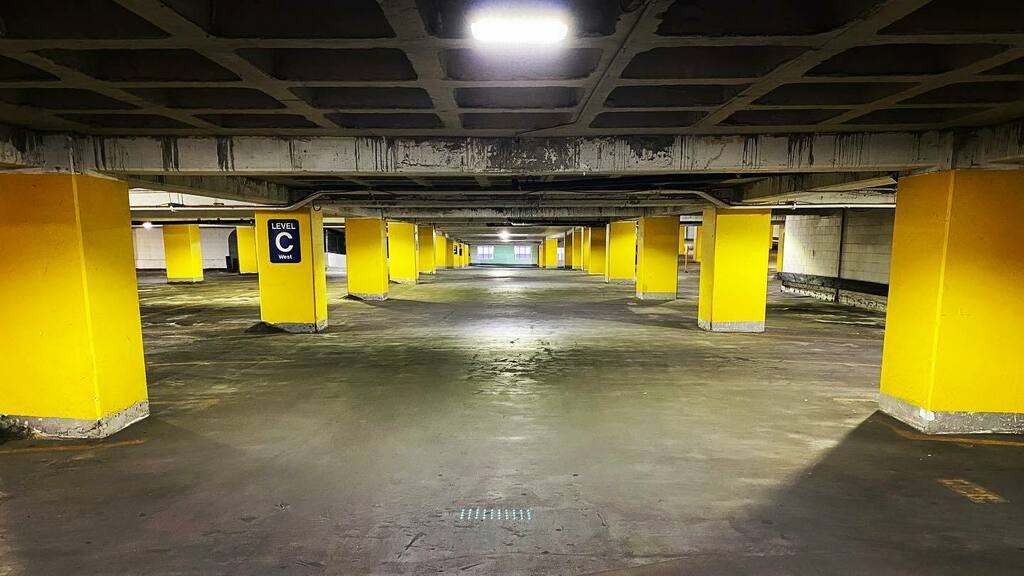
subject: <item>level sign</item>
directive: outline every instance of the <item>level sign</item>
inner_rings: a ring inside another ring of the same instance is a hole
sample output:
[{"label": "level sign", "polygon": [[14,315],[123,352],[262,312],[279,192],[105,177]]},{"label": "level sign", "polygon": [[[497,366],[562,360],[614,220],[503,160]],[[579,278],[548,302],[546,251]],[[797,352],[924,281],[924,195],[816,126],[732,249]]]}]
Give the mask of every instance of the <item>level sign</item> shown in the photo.
[{"label": "level sign", "polygon": [[292,219],[269,219],[268,224],[268,232],[271,263],[299,263],[301,259],[299,224],[298,220]]}]

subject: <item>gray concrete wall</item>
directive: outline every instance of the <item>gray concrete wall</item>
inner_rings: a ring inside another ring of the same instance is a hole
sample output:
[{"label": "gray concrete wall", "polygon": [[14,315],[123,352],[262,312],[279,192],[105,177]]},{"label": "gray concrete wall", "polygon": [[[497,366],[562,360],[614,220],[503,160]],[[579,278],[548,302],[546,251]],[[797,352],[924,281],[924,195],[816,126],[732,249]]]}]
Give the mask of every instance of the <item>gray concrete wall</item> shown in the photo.
[{"label": "gray concrete wall", "polygon": [[[152,228],[133,227],[133,238],[137,269],[162,269],[166,267],[163,242],[162,228],[157,225]],[[228,238],[234,227],[200,227],[200,238],[204,269],[226,269],[226,257],[228,253]]]},{"label": "gray concrete wall", "polygon": [[[892,209],[847,209],[841,210],[819,215],[794,215],[786,217],[784,261],[782,267],[784,291],[829,300],[836,300],[838,283],[838,298],[840,302],[864,308],[885,309],[886,296],[871,292],[866,284],[888,286],[894,214]],[[806,281],[795,281],[793,275],[803,276]]]}]

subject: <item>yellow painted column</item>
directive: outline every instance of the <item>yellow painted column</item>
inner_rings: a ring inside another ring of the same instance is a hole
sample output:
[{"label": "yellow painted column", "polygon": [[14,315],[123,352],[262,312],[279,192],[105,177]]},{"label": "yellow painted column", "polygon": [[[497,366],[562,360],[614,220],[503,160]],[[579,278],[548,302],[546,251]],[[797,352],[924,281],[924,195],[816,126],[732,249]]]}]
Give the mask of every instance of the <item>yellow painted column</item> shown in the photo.
[{"label": "yellow painted column", "polygon": [[386,226],[384,220],[379,218],[346,218],[346,243],[348,290],[350,296],[364,300],[387,300],[389,289],[389,275],[387,251]]},{"label": "yellow painted column", "polygon": [[703,226],[697,226],[695,231],[694,248],[692,259],[695,262],[700,263],[702,258],[703,246]]},{"label": "yellow painted column", "polygon": [[468,243],[464,245],[464,253],[463,258],[464,266],[468,268],[471,264],[471,247]]},{"label": "yellow painted column", "polygon": [[779,236],[776,257],[776,271],[779,272],[783,271],[784,254],[785,232],[785,225],[779,225]]},{"label": "yellow painted column", "polygon": [[588,272],[591,274],[597,274],[604,275],[606,270],[606,247],[607,240],[606,227],[594,227],[590,229],[590,266]]},{"label": "yellow painted column", "polygon": [[542,240],[537,250],[537,264],[539,268],[544,268],[546,259],[546,241]]},{"label": "yellow painted column", "polygon": [[326,265],[322,213],[310,207],[293,211],[258,211],[255,215],[261,320],[288,332],[303,333],[319,332],[327,327]]},{"label": "yellow painted column", "polygon": [[447,255],[448,249],[447,238],[441,234],[440,234],[435,231],[435,235],[434,239],[435,243],[435,270],[445,269],[447,266]]},{"label": "yellow painted column", "polygon": [[765,229],[771,227],[771,210],[735,210],[708,208],[703,211],[703,258],[699,281],[698,324],[704,330],[726,332],[764,332],[767,286],[766,264],[768,251],[765,241]]},{"label": "yellow painted column", "polygon": [[1024,170],[957,170],[899,178],[892,248],[890,282],[882,360],[880,406],[883,411],[928,433],[1024,433],[1024,363],[1022,359],[1021,320],[1024,316],[1024,225]]},{"label": "yellow painted column", "polygon": [[548,238],[544,240],[543,247],[545,254],[545,267],[551,269],[558,268],[558,263],[557,253],[558,247],[558,238]]},{"label": "yellow painted column", "polygon": [[564,268],[571,269],[573,268],[573,238],[575,234],[575,228],[566,231],[563,241],[563,264]]},{"label": "yellow painted column", "polygon": [[257,274],[258,270],[255,227],[251,226],[238,226],[236,229],[236,240],[240,274]]},{"label": "yellow painted column", "polygon": [[681,225],[679,226],[678,251],[678,256],[686,256],[688,252],[686,242],[686,226]]},{"label": "yellow painted column", "polygon": [[644,300],[671,300],[676,298],[678,278],[678,216],[658,216],[639,218],[637,237],[637,266],[636,297]]},{"label": "yellow painted column", "polygon": [[388,267],[390,279],[398,283],[408,283],[415,284],[418,279],[418,255],[416,243],[416,224],[392,221],[387,223]]},{"label": "yellow painted column", "polygon": [[606,269],[605,282],[628,284],[636,282],[637,236],[637,227],[634,221],[611,222],[607,227]]},{"label": "yellow painted column", "polygon": [[589,272],[591,264],[591,241],[591,227],[586,227],[582,229],[582,250],[581,248],[582,256],[581,261],[582,265],[581,267],[585,272]]},{"label": "yellow painted column", "polygon": [[186,225],[163,225],[163,239],[167,280],[171,283],[193,283],[203,281],[203,265],[200,238],[200,230],[198,224],[190,224]]},{"label": "yellow painted column", "polygon": [[0,174],[0,251],[0,332],[3,342],[3,375],[0,379],[0,424],[32,433],[69,438],[92,438],[108,436],[148,415],[149,411],[127,185],[119,181],[80,175],[30,174]]},{"label": "yellow painted column", "polygon": [[428,225],[419,225],[417,228],[417,238],[418,272],[422,274],[434,274],[436,270],[434,231],[433,227]]},{"label": "yellow painted column", "polygon": [[445,268],[452,269],[456,268],[455,253],[455,243],[453,239],[445,237]]},{"label": "yellow painted column", "polygon": [[575,270],[582,270],[583,266],[583,227],[576,227],[573,229],[572,242],[572,264],[571,268]]}]

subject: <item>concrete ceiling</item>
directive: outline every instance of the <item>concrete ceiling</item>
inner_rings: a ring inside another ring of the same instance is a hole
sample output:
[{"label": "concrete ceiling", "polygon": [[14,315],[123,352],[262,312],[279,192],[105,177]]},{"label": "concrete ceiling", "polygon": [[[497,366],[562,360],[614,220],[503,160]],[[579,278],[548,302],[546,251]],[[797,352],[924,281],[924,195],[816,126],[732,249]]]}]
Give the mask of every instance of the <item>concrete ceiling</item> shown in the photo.
[{"label": "concrete ceiling", "polygon": [[1024,116],[1024,18],[1019,0],[776,0],[768,3],[736,0],[555,0],[574,18],[572,39],[557,49],[482,50],[466,33],[467,15],[487,4],[482,0],[35,0],[0,3],[0,120],[35,129],[99,134],[479,136],[583,136],[633,134],[721,134],[920,130],[989,125]]}]

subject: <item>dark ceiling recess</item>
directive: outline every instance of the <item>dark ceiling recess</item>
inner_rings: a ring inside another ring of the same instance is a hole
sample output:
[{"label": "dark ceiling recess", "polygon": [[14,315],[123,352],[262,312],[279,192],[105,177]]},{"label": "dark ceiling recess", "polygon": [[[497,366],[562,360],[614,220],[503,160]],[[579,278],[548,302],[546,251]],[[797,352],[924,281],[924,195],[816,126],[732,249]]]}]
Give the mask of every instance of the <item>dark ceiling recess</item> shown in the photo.
[{"label": "dark ceiling recess", "polygon": [[811,35],[830,31],[841,26],[879,4],[879,0],[784,0],[762,1],[738,0],[678,0],[670,6],[657,30],[658,35],[673,36],[709,36],[713,37],[750,36]]},{"label": "dark ceiling recess", "polygon": [[141,98],[175,109],[277,109],[285,107],[282,103],[259,90],[247,88],[213,87],[169,87],[167,88],[136,88],[126,90]]},{"label": "dark ceiling recess", "polygon": [[893,95],[917,85],[913,83],[870,82],[834,82],[832,83],[800,83],[783,85],[757,99],[754,103],[761,105],[852,105],[869,103]]},{"label": "dark ceiling recess", "polygon": [[970,108],[894,108],[878,110],[847,121],[847,124],[909,125],[916,124],[940,124],[950,122],[969,115],[984,111],[985,108]]},{"label": "dark ceiling recess", "polygon": [[282,114],[199,114],[197,118],[225,128],[251,129],[258,128],[310,128],[317,126],[302,115]]},{"label": "dark ceiling recess", "polygon": [[465,108],[563,108],[575,106],[579,101],[581,89],[573,87],[483,87],[479,88],[456,88],[455,96],[458,106]]},{"label": "dark ceiling recess", "polygon": [[294,94],[314,107],[320,109],[347,108],[351,109],[382,108],[415,109],[433,108],[432,99],[423,88],[407,87],[300,87],[290,89]]},{"label": "dark ceiling recess", "polygon": [[290,81],[381,81],[414,80],[417,76],[407,56],[402,50],[389,48],[343,49],[304,48],[286,49],[269,49],[254,48],[238,50],[239,54],[274,78]]},{"label": "dark ceiling recess", "polygon": [[0,89],[0,101],[12,104],[52,110],[125,110],[137,108],[135,106],[89,90],[65,88],[13,88],[9,89]]},{"label": "dark ceiling recess", "polygon": [[524,112],[522,113],[468,113],[460,114],[462,125],[468,129],[539,129],[558,125],[571,121],[572,117],[571,113],[540,113]]},{"label": "dark ceiling recess", "polygon": [[211,35],[228,38],[389,38],[396,36],[376,0],[163,0],[161,1]]},{"label": "dark ceiling recess", "polygon": [[576,79],[588,76],[595,70],[601,55],[601,49],[585,48],[578,48],[542,53],[537,52],[521,53],[505,51],[458,49],[446,50],[441,57],[447,76],[455,80],[475,80],[479,81],[500,80],[551,80]]},{"label": "dark ceiling recess", "polygon": [[333,113],[326,115],[328,119],[340,127],[345,128],[370,129],[429,129],[442,127],[443,123],[437,115],[428,113],[395,113],[387,114],[365,113]]},{"label": "dark ceiling recess", "polygon": [[129,129],[134,128],[152,128],[156,129],[189,128],[189,126],[177,120],[159,115],[143,114],[109,114],[67,113],[69,114],[58,114],[61,118],[99,128]]},{"label": "dark ceiling recess", "polygon": [[607,36],[613,34],[620,14],[620,0],[563,0],[559,2],[528,0],[515,2],[488,0],[416,0],[417,7],[426,29],[431,36],[442,38],[463,38],[469,36],[468,21],[475,10],[485,10],[490,7],[499,9],[511,6],[518,10],[528,10],[533,7],[542,9],[554,7],[567,13],[572,19],[573,34],[580,37]]},{"label": "dark ceiling recess", "polygon": [[693,125],[703,117],[706,113],[689,111],[654,111],[644,112],[605,112],[600,114],[592,121],[591,126],[597,128],[647,128],[661,126],[685,127]]},{"label": "dark ceiling recess", "polygon": [[607,98],[605,104],[610,107],[701,107],[721,105],[747,88],[748,84],[734,84],[730,85],[676,85],[654,86],[626,86],[615,88]]},{"label": "dark ceiling recess", "polygon": [[881,34],[974,34],[997,33],[1024,33],[1024,6],[1020,0],[933,0],[921,8],[881,30]]},{"label": "dark ceiling recess", "polygon": [[0,81],[53,81],[59,78],[49,73],[29,65],[13,59],[2,56],[0,56]]},{"label": "dark ceiling recess", "polygon": [[986,103],[1024,102],[1024,81],[995,81],[991,82],[966,82],[947,85],[903,101],[903,103],[914,104],[941,104]]},{"label": "dark ceiling recess", "polygon": [[821,63],[809,72],[808,76],[868,76],[941,74],[992,56],[1006,49],[1006,46],[990,44],[884,44],[851,48]]},{"label": "dark ceiling recess", "polygon": [[737,126],[810,125],[814,125],[844,113],[846,110],[836,109],[779,109],[777,110],[744,110],[736,112],[726,119],[722,124]]},{"label": "dark ceiling recess", "polygon": [[687,46],[656,48],[637,54],[626,67],[622,74],[622,78],[653,79],[717,78],[752,78],[764,75],[783,63],[807,51],[806,47],[784,46],[719,46],[709,47]]},{"label": "dark ceiling recess", "polygon": [[195,51],[187,49],[103,49],[81,50],[55,49],[40,51],[40,55],[63,66],[69,67],[94,78],[107,81],[135,82],[180,81],[231,81],[240,79],[235,74]]},{"label": "dark ceiling recess", "polygon": [[983,73],[986,75],[1024,75],[1024,57],[1012,61],[996,67],[995,67]]},{"label": "dark ceiling recess", "polygon": [[3,37],[19,39],[51,39],[58,38],[91,39],[125,38],[138,39],[163,38],[169,36],[165,31],[111,0],[7,0],[0,3],[0,20],[3,24]]}]

